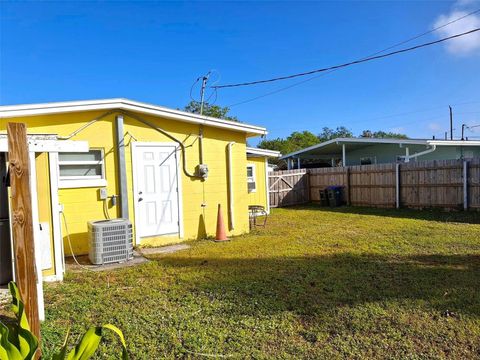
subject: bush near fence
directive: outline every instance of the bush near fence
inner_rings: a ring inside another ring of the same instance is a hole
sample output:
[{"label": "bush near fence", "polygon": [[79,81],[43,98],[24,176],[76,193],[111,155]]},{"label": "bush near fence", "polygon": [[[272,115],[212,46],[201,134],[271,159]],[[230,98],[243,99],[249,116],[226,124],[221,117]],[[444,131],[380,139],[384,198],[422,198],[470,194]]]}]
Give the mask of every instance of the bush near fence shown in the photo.
[{"label": "bush near fence", "polygon": [[329,168],[301,169],[273,172],[269,173],[270,207],[279,207],[303,204],[311,201],[315,202],[320,200],[319,192],[329,186],[335,185],[344,186],[344,202],[349,205],[393,208],[397,207],[420,208],[467,209],[480,209],[480,158],[469,160],[445,160],[421,161],[397,164],[383,164]]}]

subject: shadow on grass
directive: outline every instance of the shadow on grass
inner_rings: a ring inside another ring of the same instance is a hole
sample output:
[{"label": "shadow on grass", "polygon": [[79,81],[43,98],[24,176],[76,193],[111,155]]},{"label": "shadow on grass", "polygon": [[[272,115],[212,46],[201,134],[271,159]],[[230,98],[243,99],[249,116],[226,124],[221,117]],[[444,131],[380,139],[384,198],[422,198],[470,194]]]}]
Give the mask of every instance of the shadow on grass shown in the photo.
[{"label": "shadow on grass", "polygon": [[396,218],[405,218],[423,220],[447,222],[452,222],[476,224],[480,224],[480,211],[470,211],[466,212],[462,211],[443,211],[440,209],[425,209],[421,210],[417,209],[394,209],[378,208],[362,207],[344,206],[331,208],[329,207],[323,207],[315,203],[305,205],[286,207],[282,209],[295,210],[316,210],[320,212],[327,212],[373,216],[380,216]]},{"label": "shadow on grass", "polygon": [[435,310],[440,314],[448,309],[459,314],[480,317],[480,300],[478,293],[480,282],[480,256],[449,256],[441,255],[423,256],[389,257],[370,255],[347,254],[327,256],[315,256],[256,259],[234,259],[170,257],[163,257],[155,259],[166,267],[175,268],[175,273],[179,275],[178,283],[193,292],[208,293],[228,300],[239,307],[234,311],[249,314],[270,314],[283,311],[290,311],[307,316],[325,312],[330,313],[339,307],[371,302],[406,301]]}]

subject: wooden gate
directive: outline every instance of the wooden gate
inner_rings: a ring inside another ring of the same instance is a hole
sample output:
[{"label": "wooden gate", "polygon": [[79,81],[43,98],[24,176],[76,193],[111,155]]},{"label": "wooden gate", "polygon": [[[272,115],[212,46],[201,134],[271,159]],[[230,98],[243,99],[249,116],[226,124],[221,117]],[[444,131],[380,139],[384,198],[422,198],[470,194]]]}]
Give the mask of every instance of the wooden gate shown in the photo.
[{"label": "wooden gate", "polygon": [[281,207],[302,204],[306,203],[310,201],[309,194],[309,186],[308,175],[306,169],[297,169],[295,170],[290,170],[271,172],[268,174],[269,184],[269,195],[270,207]]}]

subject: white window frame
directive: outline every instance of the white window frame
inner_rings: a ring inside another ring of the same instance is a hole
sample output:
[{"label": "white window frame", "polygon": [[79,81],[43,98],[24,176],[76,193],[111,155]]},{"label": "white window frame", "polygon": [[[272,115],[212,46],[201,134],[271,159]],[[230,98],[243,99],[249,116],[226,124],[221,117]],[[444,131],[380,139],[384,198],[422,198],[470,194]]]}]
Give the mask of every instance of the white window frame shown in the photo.
[{"label": "white window frame", "polygon": [[[255,193],[257,190],[256,171],[256,168],[255,164],[249,163],[251,164],[247,164],[247,189],[249,193]],[[253,183],[255,184],[255,188],[251,190],[248,187],[248,183]],[[252,176],[248,176],[248,168],[251,168],[252,170]]]},{"label": "white window frame", "polygon": [[[74,188],[97,187],[102,187],[107,186],[107,182],[105,176],[105,168],[104,153],[104,149],[100,148],[90,148],[90,151],[100,151],[101,155],[101,161],[61,161],[60,158],[61,153],[59,153],[58,168],[58,182],[59,188]],[[63,165],[101,165],[101,176],[60,176],[60,167]]]}]

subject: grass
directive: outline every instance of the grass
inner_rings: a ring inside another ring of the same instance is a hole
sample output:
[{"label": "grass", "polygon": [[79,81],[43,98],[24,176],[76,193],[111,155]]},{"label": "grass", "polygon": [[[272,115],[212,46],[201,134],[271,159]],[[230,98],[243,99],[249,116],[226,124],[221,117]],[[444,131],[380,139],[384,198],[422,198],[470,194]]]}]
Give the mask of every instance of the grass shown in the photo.
[{"label": "grass", "polygon": [[[307,359],[358,358],[420,359],[431,358],[480,358],[480,213],[448,213],[351,208],[325,209],[312,206],[275,210],[268,220],[268,227],[225,243],[194,241],[190,250],[152,258],[151,263],[107,273],[70,273],[64,282],[46,285],[46,321],[42,327],[45,357],[49,357],[53,349],[61,344],[67,328],[71,325],[73,334],[78,334],[93,324],[114,323],[124,331],[133,359],[202,358],[213,355],[231,358],[303,358]],[[102,346],[100,359],[118,358],[119,349],[113,339]]]}]

